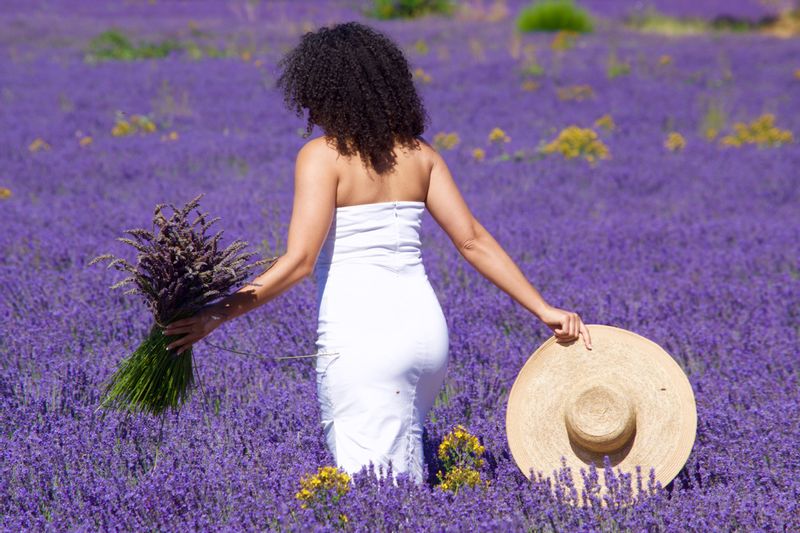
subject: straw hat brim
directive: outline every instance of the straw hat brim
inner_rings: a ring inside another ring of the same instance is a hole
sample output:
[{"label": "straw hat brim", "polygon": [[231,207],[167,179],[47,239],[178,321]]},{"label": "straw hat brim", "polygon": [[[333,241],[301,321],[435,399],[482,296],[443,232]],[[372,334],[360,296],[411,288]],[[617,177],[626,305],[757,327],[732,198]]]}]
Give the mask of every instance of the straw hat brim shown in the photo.
[{"label": "straw hat brim", "polygon": [[[529,358],[517,376],[509,395],[506,416],[506,432],[511,453],[520,470],[529,478],[531,469],[547,477],[562,467],[561,458],[563,454],[578,491],[583,487],[581,468],[588,472],[591,462],[601,471],[603,467],[603,456],[607,454],[615,471],[630,472],[634,493],[636,489],[636,465],[641,465],[642,485],[647,486],[650,467],[654,468],[656,478],[664,487],[678,474],[688,458],[695,440],[697,421],[695,398],[687,376],[673,358],[656,343],[633,332],[612,326],[594,324],[587,326],[591,335],[593,350],[587,349],[582,338],[567,344],[559,343],[552,337],[543,343]],[[607,431],[619,433],[617,440],[605,441]],[[627,420],[627,429],[622,429],[621,419]]]}]

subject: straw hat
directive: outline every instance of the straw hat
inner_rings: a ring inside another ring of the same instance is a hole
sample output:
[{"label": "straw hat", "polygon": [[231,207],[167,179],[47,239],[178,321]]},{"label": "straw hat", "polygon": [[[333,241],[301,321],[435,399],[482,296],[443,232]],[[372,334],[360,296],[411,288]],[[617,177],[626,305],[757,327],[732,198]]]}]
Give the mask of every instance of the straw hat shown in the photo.
[{"label": "straw hat", "polygon": [[631,475],[632,491],[636,494],[636,465],[641,465],[642,485],[647,488],[650,467],[654,467],[656,480],[664,487],[675,477],[687,460],[695,439],[697,420],[695,399],[691,386],[683,370],[667,352],[655,343],[633,332],[608,325],[587,325],[591,336],[593,349],[587,350],[582,338],[566,344],[558,343],[554,336],[542,344],[530,357],[517,376],[509,395],[506,417],[507,438],[514,460],[525,475],[530,478],[530,469],[548,476],[562,467],[561,456],[565,458],[579,493],[584,486],[580,468],[588,472],[590,462],[597,466],[602,495],[606,491],[603,481],[603,456],[608,455],[615,474],[618,469]]}]

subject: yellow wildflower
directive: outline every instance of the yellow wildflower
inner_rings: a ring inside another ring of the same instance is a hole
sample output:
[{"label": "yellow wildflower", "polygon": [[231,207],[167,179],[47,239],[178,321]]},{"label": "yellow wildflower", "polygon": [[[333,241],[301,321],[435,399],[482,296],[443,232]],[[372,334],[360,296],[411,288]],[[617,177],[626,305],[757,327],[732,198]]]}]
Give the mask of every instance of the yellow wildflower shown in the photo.
[{"label": "yellow wildflower", "polygon": [[573,47],[577,38],[578,34],[577,32],[566,30],[561,30],[556,33],[551,43],[552,50],[557,51],[564,51]]},{"label": "yellow wildflower", "polygon": [[142,115],[133,115],[131,118],[131,122],[141,131],[147,133],[151,133],[155,131],[156,127],[154,123],[146,116]]},{"label": "yellow wildflower", "polygon": [[558,98],[562,100],[581,101],[594,97],[594,92],[591,86],[587,85],[575,85],[559,88],[557,90]]},{"label": "yellow wildflower", "polygon": [[605,129],[612,132],[615,128],[615,124],[612,118],[609,114],[605,114],[596,120],[593,124],[597,127]]},{"label": "yellow wildflower", "polygon": [[713,127],[708,127],[705,131],[705,135],[706,139],[710,140],[714,140],[718,135],[718,133],[719,133],[717,129]]},{"label": "yellow wildflower", "polygon": [[129,122],[123,119],[118,120],[112,129],[112,135],[116,137],[129,135],[135,132],[135,126]]},{"label": "yellow wildflower", "polygon": [[470,433],[461,425],[457,425],[453,430],[444,437],[438,449],[438,456],[446,465],[467,462],[472,462],[474,467],[479,467],[483,465],[483,460],[479,457],[484,453],[485,449],[479,442],[478,438]]},{"label": "yellow wildflower", "polygon": [[547,154],[552,153],[561,153],[565,158],[570,159],[578,157],[582,157],[592,164],[598,159],[607,159],[611,157],[608,148],[598,137],[596,132],[589,128],[582,128],[573,125],[566,128],[560,132],[556,139],[545,145],[542,151]]},{"label": "yellow wildflower", "polygon": [[11,197],[12,193],[12,191],[8,188],[4,187],[0,187],[0,199],[7,199]]},{"label": "yellow wildflower", "polygon": [[532,91],[536,90],[540,87],[540,83],[536,81],[532,80],[525,80],[522,85],[522,89],[526,91]]},{"label": "yellow wildflower", "polygon": [[[474,487],[481,483],[481,477],[479,472],[474,469],[466,467],[455,467],[446,473],[438,472],[437,474],[441,481],[437,486],[442,490],[457,493],[460,488],[467,485],[471,487]],[[488,480],[483,483],[484,488],[490,485]]]},{"label": "yellow wildflower", "polygon": [[82,136],[79,141],[79,145],[83,147],[92,144],[93,140],[94,139],[90,136]]},{"label": "yellow wildflower", "polygon": [[451,149],[455,147],[460,141],[458,134],[454,132],[446,134],[442,132],[438,132],[434,137],[434,143],[437,148],[444,149]]},{"label": "yellow wildflower", "polygon": [[666,54],[660,56],[658,60],[658,64],[661,66],[666,66],[672,64],[673,60],[671,56]]},{"label": "yellow wildflower", "polygon": [[417,67],[419,68],[416,68],[413,74],[414,78],[421,80],[424,83],[430,83],[432,79],[430,75],[425,72],[421,67]]},{"label": "yellow wildflower", "polygon": [[794,77],[796,80],[800,80],[800,68],[799,68],[794,71]]},{"label": "yellow wildflower", "polygon": [[414,47],[417,52],[421,54],[426,54],[429,52],[429,48],[425,40],[420,38],[414,43]]},{"label": "yellow wildflower", "polygon": [[252,55],[250,51],[248,50],[244,50],[240,55],[241,59],[246,62],[248,62],[252,59]]},{"label": "yellow wildflower", "polygon": [[769,147],[778,146],[793,142],[793,135],[791,131],[778,128],[774,124],[775,116],[770,113],[764,113],[749,124],[739,122],[734,124],[734,133],[726,136],[721,139],[722,146],[730,146],[739,147],[745,144],[756,144],[762,147]]},{"label": "yellow wildflower", "polygon": [[120,114],[111,132],[113,136],[117,137],[131,135],[137,132],[146,133],[144,134],[155,132],[157,128],[155,124],[151,119],[144,115],[133,114],[130,118],[130,120],[127,120]]},{"label": "yellow wildflower", "polygon": [[441,490],[456,492],[464,485],[476,486],[481,480],[479,470],[485,462],[481,457],[486,450],[480,443],[477,437],[469,433],[460,423],[444,437],[438,448],[437,454],[444,468],[436,473],[440,482],[439,486]]},{"label": "yellow wildflower", "polygon": [[313,475],[305,475],[300,481],[300,489],[295,495],[296,499],[300,500],[302,509],[310,506],[323,505],[329,502],[334,504],[345,494],[350,490],[350,475],[332,466],[324,466],[319,468],[317,473]]},{"label": "yellow wildflower", "polygon": [[664,145],[668,150],[673,152],[681,150],[685,147],[686,143],[685,139],[680,133],[676,132],[670,132],[665,141]]},{"label": "yellow wildflower", "polygon": [[43,150],[50,150],[50,145],[40,137],[38,137],[29,144],[28,148],[30,152],[37,152]]},{"label": "yellow wildflower", "polygon": [[485,157],[485,151],[481,148],[475,148],[472,153],[473,157],[478,161],[482,161]]},{"label": "yellow wildflower", "polygon": [[178,140],[179,136],[177,132],[176,131],[172,131],[167,134],[161,136],[161,140],[164,141],[174,141]]},{"label": "yellow wildflower", "polygon": [[488,137],[489,142],[508,142],[512,139],[501,129],[496,126],[490,133]]}]

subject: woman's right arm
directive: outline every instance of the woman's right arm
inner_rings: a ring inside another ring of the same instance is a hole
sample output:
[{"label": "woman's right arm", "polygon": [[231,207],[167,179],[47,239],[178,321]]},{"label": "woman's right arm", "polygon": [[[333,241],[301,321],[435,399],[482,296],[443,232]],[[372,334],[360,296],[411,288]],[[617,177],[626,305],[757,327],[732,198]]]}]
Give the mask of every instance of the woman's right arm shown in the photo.
[{"label": "woman's right arm", "polygon": [[550,306],[525,277],[519,268],[495,239],[473,216],[456,185],[444,160],[435,150],[431,149],[433,161],[426,206],[433,217],[448,235],[460,253],[477,271],[551,328],[559,341],[570,342],[583,336],[587,348],[591,349],[591,340],[589,332],[577,313],[567,311]]}]

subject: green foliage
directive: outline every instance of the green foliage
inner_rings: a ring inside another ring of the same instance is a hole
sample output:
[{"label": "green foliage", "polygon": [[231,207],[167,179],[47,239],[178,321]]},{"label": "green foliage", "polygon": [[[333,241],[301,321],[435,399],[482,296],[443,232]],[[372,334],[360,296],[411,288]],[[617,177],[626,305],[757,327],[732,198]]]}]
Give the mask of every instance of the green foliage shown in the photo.
[{"label": "green foliage", "polygon": [[372,0],[372,7],[365,12],[365,15],[380,19],[411,18],[416,18],[431,14],[448,15],[452,15],[455,8],[455,4],[454,0]]},{"label": "green foliage", "polygon": [[606,67],[606,73],[608,78],[611,79],[621,76],[626,75],[630,73],[630,64],[619,60],[614,49],[613,48],[609,55]]},{"label": "green foliage", "polygon": [[751,31],[765,25],[769,21],[759,22],[753,22],[726,16],[717,17],[711,20],[690,17],[682,18],[665,15],[654,8],[650,7],[642,13],[627,18],[625,24],[630,27],[643,32],[670,35],[689,35],[713,32],[742,32]]},{"label": "green foliage", "polygon": [[117,60],[127,61],[141,59],[161,58],[165,57],[175,50],[181,49],[180,43],[171,39],[164,40],[160,42],[142,42],[135,44],[123,33],[117,29],[110,29],[96,36],[90,41],[85,58],[88,61]]},{"label": "green foliage", "polygon": [[157,416],[162,415],[168,408],[177,413],[192,393],[195,381],[195,371],[193,367],[193,352],[191,347],[178,356],[166,349],[167,345],[183,336],[182,334],[169,336],[164,335],[160,326],[153,325],[148,336],[136,349],[134,353],[123,359],[118,368],[102,385],[103,393],[99,409],[115,409],[132,413],[143,412]]},{"label": "green foliage", "polygon": [[544,74],[544,69],[540,64],[536,63],[530,63],[521,68],[522,75],[537,77],[535,76],[540,76]]},{"label": "green foliage", "polygon": [[521,11],[517,18],[516,24],[518,29],[523,32],[540,31],[559,31],[564,30],[585,33],[593,31],[593,22],[589,14],[584,10],[576,6],[572,0],[542,0],[532,4]]}]

